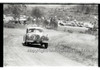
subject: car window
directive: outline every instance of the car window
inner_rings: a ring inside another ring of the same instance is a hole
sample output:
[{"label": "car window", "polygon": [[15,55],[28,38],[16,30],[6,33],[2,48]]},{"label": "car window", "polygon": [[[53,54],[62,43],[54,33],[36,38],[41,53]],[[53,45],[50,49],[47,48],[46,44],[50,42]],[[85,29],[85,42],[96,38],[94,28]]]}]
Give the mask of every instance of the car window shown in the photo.
[{"label": "car window", "polygon": [[36,32],[34,33],[39,32],[43,32],[43,30],[39,29],[30,29],[29,28],[28,33],[32,32]]},{"label": "car window", "polygon": [[39,29],[35,29],[35,32],[43,32],[43,30]]},{"label": "car window", "polygon": [[34,30],[35,33],[41,32],[38,30]]},{"label": "car window", "polygon": [[33,32],[35,31],[33,29],[29,29],[28,32],[28,33]]}]

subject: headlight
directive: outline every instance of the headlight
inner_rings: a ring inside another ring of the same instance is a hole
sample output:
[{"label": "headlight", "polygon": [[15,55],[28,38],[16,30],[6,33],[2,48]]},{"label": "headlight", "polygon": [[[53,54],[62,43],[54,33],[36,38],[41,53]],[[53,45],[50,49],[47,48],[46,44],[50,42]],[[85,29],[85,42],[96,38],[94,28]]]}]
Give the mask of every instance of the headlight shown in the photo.
[{"label": "headlight", "polygon": [[48,37],[42,36],[41,39],[44,40],[49,40]]}]

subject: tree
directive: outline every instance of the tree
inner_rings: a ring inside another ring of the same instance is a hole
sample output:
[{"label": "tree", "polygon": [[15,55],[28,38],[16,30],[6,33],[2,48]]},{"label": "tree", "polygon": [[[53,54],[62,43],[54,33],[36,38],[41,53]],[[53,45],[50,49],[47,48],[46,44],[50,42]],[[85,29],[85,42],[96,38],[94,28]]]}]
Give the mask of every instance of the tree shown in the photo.
[{"label": "tree", "polygon": [[4,7],[4,14],[8,14],[12,15],[15,20],[20,17],[21,14],[25,14],[26,6],[25,4],[5,4]]},{"label": "tree", "polygon": [[41,11],[39,7],[36,7],[32,9],[32,14],[31,12],[32,17],[38,18],[37,19],[42,17],[43,16],[43,12]]},{"label": "tree", "polygon": [[40,7],[35,7],[34,9],[33,7],[31,14],[33,18],[36,18],[36,24],[39,25],[39,18],[40,20],[43,15],[44,14],[43,11],[41,11]]}]

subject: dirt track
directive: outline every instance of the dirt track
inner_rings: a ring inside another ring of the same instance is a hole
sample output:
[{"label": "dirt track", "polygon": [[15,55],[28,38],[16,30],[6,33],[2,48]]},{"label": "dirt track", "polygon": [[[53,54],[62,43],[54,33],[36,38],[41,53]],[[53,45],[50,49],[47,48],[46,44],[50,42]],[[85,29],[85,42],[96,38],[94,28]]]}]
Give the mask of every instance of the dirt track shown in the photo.
[{"label": "dirt track", "polygon": [[[83,65],[79,63],[71,60],[67,58],[56,52],[52,52],[52,49],[54,49],[52,45],[53,41],[55,41],[59,39],[58,37],[61,37],[63,35],[64,37],[64,34],[60,32],[54,31],[54,33],[51,29],[51,31],[48,31],[49,36],[50,40],[49,43],[50,41],[49,47],[46,49],[43,48],[38,46],[23,46],[22,43],[22,39],[25,32],[22,28],[22,30],[20,29],[8,29],[4,28],[4,66],[35,66],[33,65],[38,66],[36,65],[42,66],[40,65],[45,66],[81,66]],[[54,34],[51,33],[53,32]]]}]

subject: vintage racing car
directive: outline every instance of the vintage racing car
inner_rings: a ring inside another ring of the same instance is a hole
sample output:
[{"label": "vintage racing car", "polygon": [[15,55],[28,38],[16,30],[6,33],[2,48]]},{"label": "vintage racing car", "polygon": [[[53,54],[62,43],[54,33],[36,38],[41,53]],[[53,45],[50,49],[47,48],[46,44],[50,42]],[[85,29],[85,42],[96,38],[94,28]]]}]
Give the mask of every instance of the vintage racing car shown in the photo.
[{"label": "vintage racing car", "polygon": [[45,48],[49,47],[48,46],[48,39],[49,41],[48,36],[47,34],[44,34],[44,29],[40,27],[29,27],[26,29],[26,33],[23,38],[23,45],[29,45],[30,43],[30,45],[34,44],[38,44]]}]

